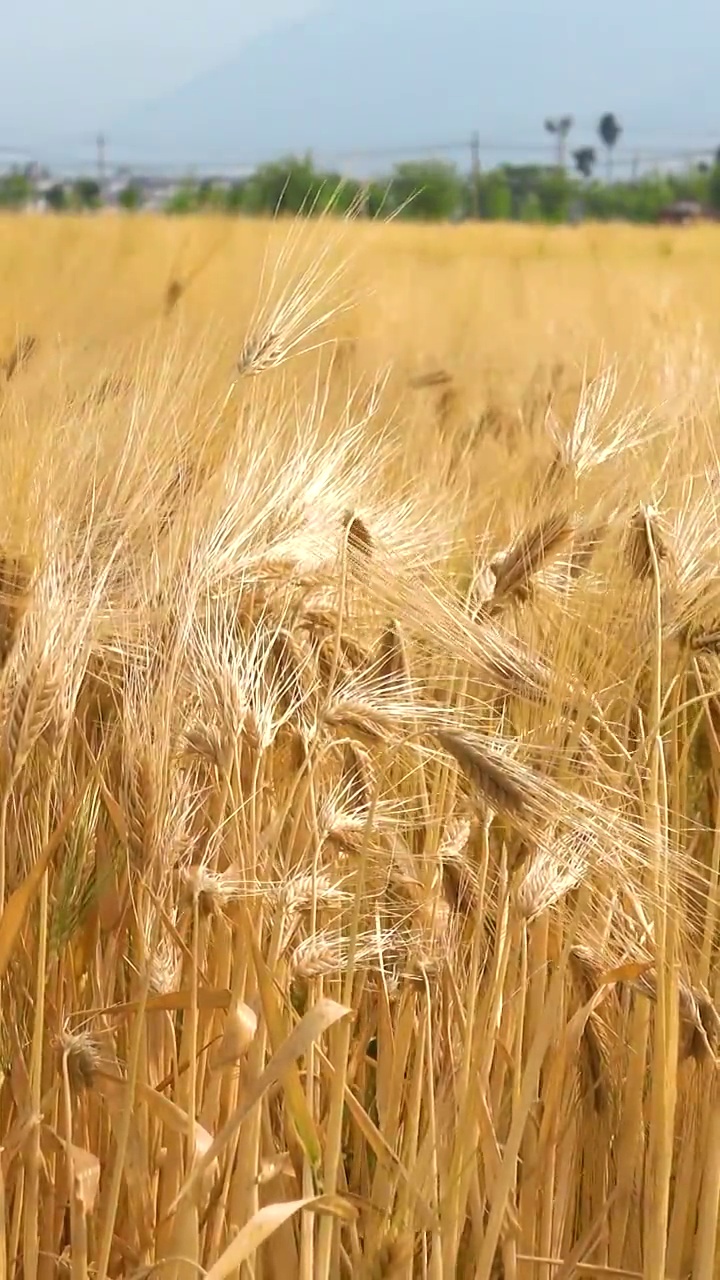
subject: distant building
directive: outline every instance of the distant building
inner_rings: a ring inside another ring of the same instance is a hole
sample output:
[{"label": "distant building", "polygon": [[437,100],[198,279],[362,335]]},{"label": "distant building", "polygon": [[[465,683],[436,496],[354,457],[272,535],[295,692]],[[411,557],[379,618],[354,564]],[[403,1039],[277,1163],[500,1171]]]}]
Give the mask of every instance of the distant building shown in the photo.
[{"label": "distant building", "polygon": [[139,174],[134,177],[133,181],[142,194],[142,201],[145,208],[153,210],[160,210],[177,192],[181,184],[176,176],[150,175]]},{"label": "distant building", "polygon": [[662,224],[677,225],[687,225],[695,223],[710,216],[699,202],[690,200],[678,200],[662,209],[658,215],[657,221]]}]

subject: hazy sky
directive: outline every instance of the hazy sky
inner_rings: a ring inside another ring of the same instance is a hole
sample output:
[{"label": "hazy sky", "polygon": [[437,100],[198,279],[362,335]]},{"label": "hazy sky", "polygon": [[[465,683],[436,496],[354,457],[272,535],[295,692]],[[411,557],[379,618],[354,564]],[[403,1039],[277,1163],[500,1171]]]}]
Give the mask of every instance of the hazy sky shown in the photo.
[{"label": "hazy sky", "polygon": [[[408,129],[420,106],[413,98],[407,123],[393,90],[398,59],[410,43],[415,49],[411,71],[419,85],[450,22],[442,21],[452,9],[477,34],[465,83],[455,84],[448,61],[434,57],[436,89],[426,135],[445,136],[455,113],[463,116],[452,129],[484,126],[490,132],[542,137],[541,123],[544,113],[572,110],[577,118],[576,136],[610,105],[622,115],[628,145],[638,146],[656,135],[663,145],[677,138],[702,146],[720,143],[720,82],[716,70],[720,43],[719,0],[555,0],[30,0],[25,4],[5,0],[0,41],[0,161],[10,159],[9,148],[73,160],[104,129],[118,146],[126,118],[144,103],[162,99],[167,105],[164,149],[198,118],[198,158],[211,133],[199,127],[213,103],[230,142],[240,113],[243,85],[250,94],[249,114],[254,120],[255,103],[265,95],[264,111],[279,118],[278,135],[296,119],[306,145],[316,145],[317,129],[304,109],[327,88],[328,102],[342,105],[345,72],[337,69],[365,39],[365,68],[385,65],[377,92],[349,104],[354,118],[337,126],[370,147],[380,145],[388,131]],[[326,9],[334,14],[309,32],[310,49],[295,57],[292,52],[303,44],[280,40],[276,62],[275,45],[245,59],[242,83],[233,81],[233,58],[254,38]],[[183,113],[175,114],[173,91],[224,64],[226,71],[203,81]],[[432,15],[412,45],[422,9]],[[392,10],[394,26],[387,34],[378,19]],[[262,66],[262,85],[251,85],[253,69]],[[321,103],[328,128],[336,111]]]},{"label": "hazy sky", "polygon": [[323,0],[31,0],[26,4],[3,4],[0,46],[0,147],[23,147],[29,142],[91,136],[136,103],[161,95],[230,56],[254,36],[290,20],[301,18],[323,7]]}]

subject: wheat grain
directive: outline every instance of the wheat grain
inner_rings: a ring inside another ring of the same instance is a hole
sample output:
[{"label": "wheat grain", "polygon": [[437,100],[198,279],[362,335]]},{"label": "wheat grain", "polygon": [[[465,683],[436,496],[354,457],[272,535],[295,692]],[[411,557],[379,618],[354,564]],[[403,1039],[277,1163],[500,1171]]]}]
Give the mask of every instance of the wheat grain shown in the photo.
[{"label": "wheat grain", "polygon": [[[4,366],[0,495],[0,979],[0,1267],[36,1280],[62,1269],[103,1280],[159,1268],[202,1275],[259,1231],[245,1270],[297,1280],[367,1277],[549,1280],[550,1274],[718,1275],[717,1119],[720,758],[717,408],[712,236],[689,230],[669,265],[638,229],[453,228],[337,226],[364,250],[376,283],[343,318],[318,286],[339,284],[329,223],[70,218],[29,229],[16,217],[2,224],[0,273],[14,282],[0,309],[6,342],[19,314],[32,317],[38,345]],[[276,268],[253,315],[245,285],[265,246]],[[612,368],[587,352],[607,335],[620,354]],[[58,272],[72,240],[72,296]],[[248,334],[234,382],[227,357]],[[108,288],[110,267],[122,261],[122,289]],[[710,320],[697,330],[686,299]]]}]

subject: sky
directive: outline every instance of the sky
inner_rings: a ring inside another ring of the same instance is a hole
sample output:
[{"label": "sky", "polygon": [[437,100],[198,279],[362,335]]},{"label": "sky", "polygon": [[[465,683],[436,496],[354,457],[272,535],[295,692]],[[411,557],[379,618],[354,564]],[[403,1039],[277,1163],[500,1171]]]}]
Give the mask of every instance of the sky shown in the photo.
[{"label": "sky", "polygon": [[11,148],[92,138],[116,118],[146,100],[158,97],[208,70],[260,34],[305,17],[323,6],[320,0],[36,0],[23,4],[3,5],[0,52],[0,148]]},{"label": "sky", "polygon": [[[599,111],[611,108],[621,112],[627,145],[671,144],[714,147],[720,143],[720,80],[717,75],[717,51],[720,46],[720,4],[711,0],[606,0],[599,6],[576,0],[32,0],[4,6],[0,47],[0,163],[35,156],[69,164],[93,156],[96,134],[109,132],[112,147],[120,144],[126,121],[135,120],[139,145],[145,147],[147,111],[157,111],[159,156],[173,149],[197,159],[213,137],[226,149],[243,127],[265,151],[321,145],[324,132],[332,144],[376,147],[395,131],[413,142],[415,122],[423,141],[481,127],[504,138],[541,138],[544,113],[575,112],[576,132],[592,130]],[[288,25],[309,20],[306,42],[288,33]],[[364,70],[355,75],[354,52],[364,47]],[[459,60],[467,64],[462,77],[452,80],[452,67]],[[432,96],[423,93],[422,78],[434,76]],[[368,96],[369,68],[375,68],[378,82]],[[258,120],[273,115],[273,128],[263,133]],[[412,65],[398,64],[412,47]],[[355,98],[344,92],[356,78]],[[419,18],[424,8],[432,15],[423,25]],[[471,45],[456,33],[471,31]]]}]

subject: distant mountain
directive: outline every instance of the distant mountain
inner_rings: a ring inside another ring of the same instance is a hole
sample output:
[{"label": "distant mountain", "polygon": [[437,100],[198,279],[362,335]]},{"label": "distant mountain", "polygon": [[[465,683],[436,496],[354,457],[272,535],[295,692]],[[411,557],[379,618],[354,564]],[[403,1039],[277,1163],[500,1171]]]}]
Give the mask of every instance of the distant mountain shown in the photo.
[{"label": "distant mountain", "polygon": [[[510,158],[521,144],[550,145],[542,127],[546,115],[570,112],[579,120],[570,142],[587,141],[601,112],[613,110],[624,124],[623,146],[650,145],[660,148],[682,137],[710,146],[720,142],[720,86],[715,67],[720,31],[720,6],[708,6],[705,0],[633,0],[609,0],[593,5],[552,0],[337,0],[306,21],[283,27],[254,41],[233,59],[125,118],[110,129],[114,154],[173,162],[254,163],[281,154],[311,149],[321,158],[343,159],[358,151],[422,147],[463,140],[478,128],[484,144],[507,143],[508,153],[500,157],[487,144],[483,162]],[[718,121],[718,138],[707,133],[714,119]]]}]

